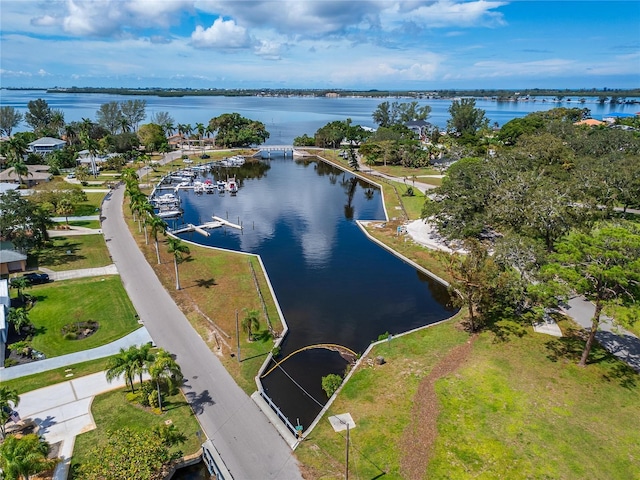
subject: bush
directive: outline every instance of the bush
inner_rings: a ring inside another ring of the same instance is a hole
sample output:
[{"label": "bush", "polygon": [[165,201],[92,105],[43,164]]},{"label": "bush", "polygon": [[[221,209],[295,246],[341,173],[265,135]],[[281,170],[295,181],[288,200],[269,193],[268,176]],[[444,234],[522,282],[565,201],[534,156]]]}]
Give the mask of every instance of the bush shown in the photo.
[{"label": "bush", "polygon": [[158,408],[159,406],[159,399],[158,392],[155,388],[149,395],[148,393],[147,400],[148,402],[150,407],[154,408]]},{"label": "bush", "polygon": [[68,332],[62,337],[66,340],[76,340],[77,338],[77,334],[74,332]]},{"label": "bush", "polygon": [[137,392],[127,392],[125,396],[126,401],[130,403],[139,403],[140,392],[139,391]]},{"label": "bush", "polygon": [[337,391],[340,386],[342,382],[342,377],[336,374],[329,374],[329,375],[322,377],[322,388],[325,392],[329,398]]},{"label": "bush", "polygon": [[17,361],[13,359],[7,358],[4,362],[4,367],[7,368],[17,365],[18,363]]},{"label": "bush", "polygon": [[9,350],[13,352],[15,351],[18,355],[25,357],[31,357],[32,348],[28,341],[18,341],[8,346]]},{"label": "bush", "polygon": [[156,393],[156,402],[157,400],[157,394],[153,386],[150,382],[146,382],[141,385],[141,392],[138,400],[141,405],[146,407],[153,406],[150,402],[151,396],[152,398],[153,393]]}]

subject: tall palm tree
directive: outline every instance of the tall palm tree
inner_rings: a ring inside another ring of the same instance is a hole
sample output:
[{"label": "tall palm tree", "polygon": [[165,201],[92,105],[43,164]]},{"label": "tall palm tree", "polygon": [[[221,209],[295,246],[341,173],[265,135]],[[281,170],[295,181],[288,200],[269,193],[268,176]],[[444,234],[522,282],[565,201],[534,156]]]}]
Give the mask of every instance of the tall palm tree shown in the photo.
[{"label": "tall palm tree", "polygon": [[155,360],[155,355],[151,350],[153,345],[149,342],[138,346],[132,345],[128,350],[130,357],[132,360],[132,375],[138,374],[141,385],[143,382],[143,374],[148,371],[149,367]]},{"label": "tall palm tree", "polygon": [[28,278],[23,276],[21,277],[13,278],[10,283],[10,287],[17,289],[18,296],[20,301],[24,303],[24,290],[31,287],[32,285]]},{"label": "tall palm tree", "polygon": [[25,163],[24,158],[27,152],[27,146],[22,138],[13,136],[7,143],[6,149],[7,155],[7,165],[14,168],[14,172],[18,177],[19,183],[22,184],[22,176],[31,174],[30,173]]},{"label": "tall palm tree", "polygon": [[1,438],[5,438],[6,432],[5,425],[9,418],[10,413],[19,403],[19,396],[16,390],[12,390],[5,386],[0,386],[0,432]]},{"label": "tall palm tree", "polygon": [[50,469],[54,467],[59,459],[47,459],[50,449],[50,445],[36,434],[29,434],[21,437],[11,436],[5,439],[0,446],[0,466],[3,472],[4,477],[8,480],[29,479],[30,475],[42,472]]},{"label": "tall palm tree", "polygon": [[159,251],[158,234],[160,233],[164,235],[166,234],[167,227],[167,223],[161,218],[154,215],[149,219],[148,223],[151,230],[151,234],[154,240],[157,258],[158,265],[161,263],[160,258]]},{"label": "tall palm tree", "polygon": [[131,386],[132,392],[135,392],[133,381],[134,372],[133,365],[134,360],[130,350],[126,350],[122,347],[118,354],[110,358],[107,364],[106,377],[107,381],[109,382],[124,375],[126,384]]},{"label": "tall palm tree", "polygon": [[174,260],[174,264],[176,276],[176,290],[180,290],[180,286],[178,264],[184,262],[184,254],[191,254],[188,246],[182,242],[182,240],[176,237],[167,237],[168,248],[168,252],[173,254]]},{"label": "tall palm tree", "polygon": [[179,366],[171,354],[162,348],[155,354],[155,359],[151,365],[149,365],[149,372],[152,378],[156,383],[160,410],[162,410],[162,398],[160,390],[160,382],[166,382],[169,392],[177,385],[181,383],[183,379],[183,375]]},{"label": "tall palm tree", "polygon": [[206,128],[203,123],[197,123],[195,127],[195,128],[198,133],[199,141],[201,149],[201,150],[204,154],[203,142],[203,138],[206,130]]},{"label": "tall palm tree", "polygon": [[148,245],[148,239],[147,224],[149,220],[154,214],[154,209],[153,205],[149,202],[148,198],[145,196],[144,200],[142,200],[139,206],[139,211],[142,222],[144,228],[145,238],[145,244]]},{"label": "tall palm tree", "polygon": [[247,311],[246,317],[242,320],[242,327],[247,330],[249,341],[253,341],[253,330],[258,331],[260,323],[259,322],[259,314],[258,310],[252,309]]}]

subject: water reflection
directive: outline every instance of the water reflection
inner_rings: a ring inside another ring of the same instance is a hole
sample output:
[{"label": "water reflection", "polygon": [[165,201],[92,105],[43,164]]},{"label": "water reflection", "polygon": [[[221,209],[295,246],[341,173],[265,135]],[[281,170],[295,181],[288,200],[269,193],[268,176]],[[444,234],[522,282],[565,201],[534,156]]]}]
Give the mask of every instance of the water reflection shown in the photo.
[{"label": "water reflection", "polygon": [[[187,191],[181,192],[186,222],[208,221],[213,214],[243,224],[244,230],[224,229],[212,230],[210,238],[193,234],[185,237],[197,242],[261,255],[290,330],[282,349],[283,356],[305,346],[321,343],[336,343],[361,353],[384,332],[398,333],[446,318],[452,314],[447,289],[366,238],[355,223],[355,219],[380,220],[385,218],[379,189],[324,162],[273,158],[265,162],[268,168],[251,166],[259,174],[244,171],[246,166],[236,170],[235,177],[243,179],[237,196],[199,195]],[[307,428],[327,398],[321,388],[321,377],[330,373],[344,374],[346,363],[337,352],[310,350],[294,356],[264,380],[264,387],[293,423],[298,419]]]}]

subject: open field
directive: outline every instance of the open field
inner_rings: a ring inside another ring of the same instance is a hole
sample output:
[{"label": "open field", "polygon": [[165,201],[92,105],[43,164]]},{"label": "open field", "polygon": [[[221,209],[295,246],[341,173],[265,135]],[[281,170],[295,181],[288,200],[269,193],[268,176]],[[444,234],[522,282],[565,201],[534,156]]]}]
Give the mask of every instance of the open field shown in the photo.
[{"label": "open field", "polygon": [[[351,432],[350,472],[353,477],[373,479],[385,472],[384,478],[428,478],[433,479],[502,478],[517,479],[544,478],[582,479],[586,478],[621,479],[637,478],[640,467],[640,432],[634,419],[640,418],[640,383],[637,375],[599,348],[595,353],[596,362],[585,369],[576,366],[579,354],[574,349],[576,338],[559,340],[527,330],[526,335],[499,342],[491,332],[482,333],[473,344],[471,352],[453,372],[434,381],[438,404],[436,409],[426,407],[427,415],[437,415],[437,436],[430,437],[419,430],[421,417],[413,409],[421,397],[416,394],[420,382],[431,380],[428,375],[453,347],[469,340],[469,336],[458,329],[453,321],[377,346],[371,355],[382,355],[387,362],[381,366],[366,366],[355,373],[327,414],[350,412],[357,426]],[[324,417],[319,425],[296,452],[310,474],[309,478],[338,479],[344,476],[345,432],[335,433]],[[419,456],[429,455],[429,466],[412,477],[405,469],[413,464],[407,453]],[[563,329],[570,333],[570,324],[562,322]]]},{"label": "open field", "polygon": [[[32,347],[50,357],[85,350],[109,343],[124,336],[140,327],[135,316],[135,311],[123,287],[119,276],[107,276],[51,283],[34,287],[27,292],[38,300],[29,312],[29,317],[37,329],[32,342]],[[84,339],[70,340],[64,338],[62,328],[66,325],[90,320],[97,321],[100,326],[95,333]]]},{"label": "open field", "polygon": [[106,266],[112,263],[103,234],[93,234],[91,235],[83,235],[63,237],[55,237],[51,238],[48,246],[32,251],[30,255],[36,263],[39,268],[45,267],[55,271],[62,271],[89,268]]}]

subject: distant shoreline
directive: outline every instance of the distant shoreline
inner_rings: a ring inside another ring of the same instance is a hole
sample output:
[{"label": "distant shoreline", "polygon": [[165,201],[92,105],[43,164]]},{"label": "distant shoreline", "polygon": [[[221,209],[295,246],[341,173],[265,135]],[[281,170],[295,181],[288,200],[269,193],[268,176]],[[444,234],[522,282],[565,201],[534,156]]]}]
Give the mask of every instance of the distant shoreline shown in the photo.
[{"label": "distant shoreline", "polygon": [[469,97],[490,99],[501,102],[535,101],[539,97],[551,97],[560,101],[580,105],[582,99],[597,97],[604,99],[601,103],[626,104],[640,104],[640,89],[516,89],[512,90],[500,89],[410,91],[374,90],[308,89],[186,89],[164,88],[96,88],[92,87],[44,88],[3,87],[2,90],[21,91],[45,91],[52,94],[61,93],[131,95],[169,97],[202,96],[222,96],[229,97],[238,96],[247,97],[251,96],[274,97],[293,96],[327,98],[359,97],[366,98],[389,98],[438,99],[449,100],[459,97]]}]

